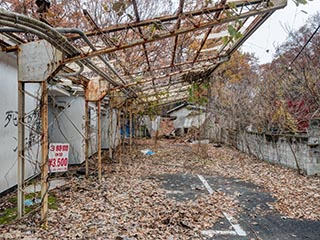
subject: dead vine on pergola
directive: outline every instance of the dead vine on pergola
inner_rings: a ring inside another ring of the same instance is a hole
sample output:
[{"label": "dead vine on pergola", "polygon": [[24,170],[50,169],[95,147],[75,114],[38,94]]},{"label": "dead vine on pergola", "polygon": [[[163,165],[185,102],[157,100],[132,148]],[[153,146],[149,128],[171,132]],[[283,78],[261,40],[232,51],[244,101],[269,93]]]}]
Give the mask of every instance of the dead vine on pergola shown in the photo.
[{"label": "dead vine on pergola", "polygon": [[[16,42],[18,38],[23,42],[44,38],[39,32],[47,34],[49,41],[60,50],[62,44],[68,45],[75,50],[67,53],[62,49],[65,55],[62,71],[69,72],[77,71],[74,62],[85,64],[84,69],[78,77],[68,76],[72,81],[86,86],[88,82],[98,82],[94,88],[97,100],[103,98],[112,91],[122,91],[127,98],[135,98],[137,103],[145,105],[154,104],[159,105],[188,99],[188,88],[195,82],[207,81],[212,72],[223,62],[229,59],[230,55],[277,9],[284,7],[287,2],[282,0],[264,0],[214,1],[199,2],[195,5],[186,0],[181,0],[175,4],[164,2],[162,7],[157,7],[157,2],[125,1],[109,2],[102,6],[103,10],[84,9],[79,17],[85,21],[78,23],[82,30],[71,28],[58,28],[57,17],[49,14],[40,15],[41,22],[34,19],[13,23],[13,19],[5,10],[1,10],[0,25],[10,27],[11,29],[3,27],[0,32],[5,38]],[[38,32],[28,32],[28,27],[33,27]],[[63,44],[59,38],[63,38],[68,41]],[[63,81],[64,77],[56,77],[59,81]],[[43,26],[43,21],[52,25]],[[61,21],[64,27],[67,24]]]}]

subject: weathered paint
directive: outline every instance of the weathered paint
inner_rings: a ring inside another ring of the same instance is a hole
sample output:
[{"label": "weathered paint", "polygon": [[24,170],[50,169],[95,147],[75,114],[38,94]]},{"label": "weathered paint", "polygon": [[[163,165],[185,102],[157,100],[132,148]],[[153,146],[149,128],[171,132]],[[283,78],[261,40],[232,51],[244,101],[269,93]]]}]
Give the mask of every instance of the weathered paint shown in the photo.
[{"label": "weathered paint", "polygon": [[[70,143],[69,160],[69,164],[79,164],[85,161],[85,101],[83,96],[73,96],[69,97],[65,96],[55,96],[53,100],[52,98],[49,103],[49,143]],[[96,114],[95,107],[94,103],[89,103],[90,114],[90,136],[88,154],[91,155],[97,151],[96,132],[92,129],[96,129]]]},{"label": "weathered paint", "polygon": [[176,117],[176,119],[174,121],[174,127],[177,128],[189,128],[193,126],[194,127],[199,127],[204,123],[205,119],[205,114],[206,113],[195,110],[189,109],[188,106],[184,106],[184,107],[178,109],[171,112],[170,111],[170,116],[172,117]]},{"label": "weathered paint", "polygon": [[60,65],[62,61],[62,53],[54,47],[49,43],[44,40],[39,40],[41,41],[30,42],[19,46],[18,56],[19,72],[19,80],[26,82],[32,82],[43,81],[47,79],[53,72],[57,70]]},{"label": "weathered paint", "polygon": [[[0,148],[1,152],[0,157],[1,166],[0,171],[0,193],[16,185],[17,183],[17,159],[18,155],[17,148],[17,125],[18,121],[17,117],[18,105],[17,101],[18,97],[18,93],[17,76],[18,72],[17,67],[17,59],[15,54],[8,54],[0,51],[0,80],[1,84],[0,93],[1,97],[0,106]],[[37,161],[40,162],[41,158],[39,154],[41,151],[40,143],[32,145],[38,140],[40,140],[40,135],[30,131],[26,127],[26,145],[29,146],[34,145],[32,148],[28,148],[26,152],[26,172],[25,177],[28,178],[38,173],[39,173],[39,167],[35,168],[33,164]],[[26,113],[28,113],[26,120],[27,123],[37,129],[40,129],[39,112],[35,108],[38,103],[37,100],[26,94]],[[26,84],[26,91],[34,95],[38,95],[39,85],[38,83]]]},{"label": "weathered paint", "polygon": [[102,112],[101,120],[102,130],[102,149],[109,149],[111,143],[111,147],[113,148],[119,144],[120,140],[120,131],[118,125],[117,118],[118,110],[114,109],[112,110],[108,109],[104,109]]},{"label": "weathered paint", "polygon": [[101,99],[107,94],[108,88],[108,83],[107,81],[99,80],[91,80],[88,84],[86,90],[86,99],[89,101],[97,101]]},{"label": "weathered paint", "polygon": [[[85,101],[84,96],[57,96],[50,100],[49,109],[49,142],[56,143],[54,142],[70,143],[69,164],[79,164],[85,161]],[[109,110],[102,107],[101,116],[101,138],[102,140],[101,145],[102,149],[108,149],[110,145],[109,128],[109,120],[112,114],[112,126],[111,128],[112,134],[112,139],[111,144],[115,147],[118,143],[120,138],[119,134],[119,130],[117,130],[117,114],[116,110],[111,111],[111,114]],[[89,142],[88,155],[90,156],[98,151],[97,132],[98,132],[97,115],[97,109],[94,102],[89,102],[89,123],[90,127],[89,136]]]}]

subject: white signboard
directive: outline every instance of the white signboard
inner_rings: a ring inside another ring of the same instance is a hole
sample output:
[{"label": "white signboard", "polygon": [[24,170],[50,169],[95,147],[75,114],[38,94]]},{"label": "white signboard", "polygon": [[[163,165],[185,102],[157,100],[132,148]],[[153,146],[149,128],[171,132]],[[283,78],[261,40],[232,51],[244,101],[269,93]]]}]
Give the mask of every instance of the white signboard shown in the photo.
[{"label": "white signboard", "polygon": [[68,166],[68,162],[69,158],[68,159],[69,151],[69,144],[67,143],[50,143],[49,148],[49,160],[48,158],[49,164],[49,172],[62,172],[67,171]]}]

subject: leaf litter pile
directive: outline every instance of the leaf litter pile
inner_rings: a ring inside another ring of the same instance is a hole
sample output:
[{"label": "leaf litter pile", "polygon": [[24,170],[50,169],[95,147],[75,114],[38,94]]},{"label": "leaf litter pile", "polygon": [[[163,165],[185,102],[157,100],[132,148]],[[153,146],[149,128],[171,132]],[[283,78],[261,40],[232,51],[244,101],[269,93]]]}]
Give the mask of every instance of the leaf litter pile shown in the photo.
[{"label": "leaf litter pile", "polygon": [[[75,170],[71,170],[65,175],[66,184],[49,192],[57,198],[58,209],[49,209],[48,228],[44,229],[40,227],[40,217],[38,212],[33,213],[22,219],[7,225],[3,225],[0,229],[0,239],[18,239],[24,237],[24,239],[56,239],[115,239],[122,240],[145,239],[204,239],[200,231],[209,229],[223,216],[222,212],[237,216],[241,210],[235,196],[227,195],[221,191],[215,191],[212,195],[206,194],[200,195],[194,200],[178,201],[168,196],[168,192],[161,187],[161,182],[156,176],[164,174],[203,174],[237,178],[260,186],[270,192],[276,200],[274,207],[285,217],[320,220],[320,177],[308,177],[299,175],[296,171],[262,162],[228,147],[215,148],[211,144],[199,146],[173,140],[160,140],[155,147],[151,140],[141,140],[136,142],[130,153],[128,145],[121,152],[116,160],[111,161],[105,157],[103,163],[104,169],[101,184],[97,179],[95,159],[91,160],[89,180],[75,174]],[[155,155],[145,155],[140,151],[147,148],[153,149]]]}]

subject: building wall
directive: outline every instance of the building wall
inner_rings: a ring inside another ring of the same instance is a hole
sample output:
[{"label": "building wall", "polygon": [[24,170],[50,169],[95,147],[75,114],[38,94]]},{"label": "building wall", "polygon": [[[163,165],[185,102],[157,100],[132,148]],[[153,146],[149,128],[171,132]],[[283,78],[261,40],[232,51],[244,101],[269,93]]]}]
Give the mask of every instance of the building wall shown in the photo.
[{"label": "building wall", "polygon": [[[63,103],[59,105],[65,105],[66,109],[60,109],[54,106],[53,102],[50,104],[49,117],[49,141],[52,143],[70,143],[69,162],[71,164],[81,164],[85,159],[85,142],[84,138],[85,134],[85,101],[83,96],[63,96],[57,97],[52,101]],[[101,114],[101,145],[103,149],[108,149],[110,145],[110,136],[112,136],[111,143],[115,146],[117,145],[120,139],[119,131],[117,128],[117,114],[116,110],[110,111],[107,109],[102,109]],[[90,156],[94,154],[98,151],[98,121],[96,104],[90,102],[89,105],[90,126],[89,155]],[[111,128],[109,128],[109,122],[112,115]],[[111,135],[109,135],[109,131],[111,131]]]},{"label": "building wall", "polygon": [[176,134],[180,135],[184,135],[184,129],[188,129],[189,128],[194,127],[198,128],[204,124],[206,118],[206,114],[207,113],[194,110],[188,109],[188,107],[184,107],[170,113],[171,118],[172,117],[176,117],[176,118],[173,123],[173,125],[175,129],[179,129],[181,131],[180,132]]},{"label": "building wall", "polygon": [[[18,112],[18,106],[17,102],[18,98],[17,71],[17,60],[15,55],[11,54],[7,54],[0,51],[0,80],[1,84],[0,93],[1,98],[0,105],[0,147],[1,151],[0,158],[0,193],[16,185],[17,183],[17,162],[18,156],[17,143],[18,133],[17,129],[18,119],[17,110]],[[39,162],[41,162],[41,158],[40,135],[26,128],[25,132],[26,142],[26,178],[29,178],[39,173]],[[35,107],[38,105],[38,101],[26,94],[25,99],[26,114],[27,112],[26,120],[27,124],[37,130],[41,127],[39,109]],[[25,85],[25,90],[36,96],[39,95],[39,84],[33,84],[29,83]]]},{"label": "building wall", "polygon": [[[49,105],[49,143],[70,143],[69,160],[69,164],[79,164],[85,161],[85,142],[84,138],[85,134],[85,101],[83,97],[79,96],[71,96],[69,97],[55,97],[54,101],[60,103],[65,106],[64,110],[63,108],[55,107],[53,102]],[[89,103],[90,113],[90,122],[91,132],[89,144],[89,156],[97,152],[97,136],[96,126],[97,128],[96,119],[97,121],[96,114],[95,106],[93,103]]]},{"label": "building wall", "polygon": [[190,113],[191,113],[191,110],[190,110],[185,107],[183,108],[181,108],[171,113],[170,114],[171,117],[176,117],[176,119],[175,119],[173,124],[176,129],[179,128],[184,128],[186,116]]},{"label": "building wall", "polygon": [[120,130],[118,129],[117,122],[117,110],[112,110],[108,109],[104,111],[103,110],[101,117],[101,127],[102,135],[101,133],[102,143],[102,148],[105,149],[109,149],[110,145],[110,143],[112,148],[116,147],[119,144],[120,140]]},{"label": "building wall", "polygon": [[[243,133],[238,136],[238,148],[243,151],[254,155],[259,158],[267,161],[273,163],[278,163],[287,166],[291,168],[297,168],[297,163],[300,168],[305,168],[304,164],[305,164],[304,158],[308,153],[307,145],[303,144],[305,140],[303,138],[295,139],[289,139],[283,136],[276,137],[271,135],[264,135],[252,133]],[[297,162],[294,161],[296,156]]]}]

